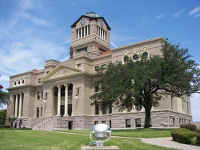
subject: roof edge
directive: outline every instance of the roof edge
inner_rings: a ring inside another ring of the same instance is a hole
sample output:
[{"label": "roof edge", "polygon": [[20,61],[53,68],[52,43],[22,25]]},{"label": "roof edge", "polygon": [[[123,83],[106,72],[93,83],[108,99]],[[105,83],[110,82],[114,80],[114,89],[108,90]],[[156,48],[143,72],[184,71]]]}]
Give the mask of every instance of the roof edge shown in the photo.
[{"label": "roof edge", "polygon": [[112,50],[112,52],[115,52],[122,49],[123,48],[128,48],[134,46],[136,46],[151,42],[156,41],[163,40],[167,40],[163,37],[157,37],[159,38],[154,38],[147,40],[142,41],[127,45],[118,47],[110,50]]}]

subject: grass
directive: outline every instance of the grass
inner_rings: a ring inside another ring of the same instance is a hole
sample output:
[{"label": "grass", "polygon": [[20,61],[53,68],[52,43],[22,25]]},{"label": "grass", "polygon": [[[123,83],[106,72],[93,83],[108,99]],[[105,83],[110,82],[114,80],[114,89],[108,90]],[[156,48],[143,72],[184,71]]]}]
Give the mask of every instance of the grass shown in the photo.
[{"label": "grass", "polygon": [[[171,135],[171,133],[172,129],[135,129],[133,130],[116,130],[112,131],[112,136],[130,137],[141,138],[151,138],[166,137],[170,137]],[[86,135],[89,135],[90,131],[88,130],[62,130],[62,131],[70,133],[74,133]]]},{"label": "grass", "polygon": [[[61,133],[44,131],[19,130],[9,129],[0,129],[0,150],[80,150],[81,145],[88,145],[89,141],[90,141],[88,137],[89,136],[81,135],[73,135]],[[142,143],[140,140],[134,138],[128,139],[112,138],[111,140],[105,143],[105,145],[116,145],[120,147],[120,150],[171,150],[173,149],[164,148],[147,144]]]}]

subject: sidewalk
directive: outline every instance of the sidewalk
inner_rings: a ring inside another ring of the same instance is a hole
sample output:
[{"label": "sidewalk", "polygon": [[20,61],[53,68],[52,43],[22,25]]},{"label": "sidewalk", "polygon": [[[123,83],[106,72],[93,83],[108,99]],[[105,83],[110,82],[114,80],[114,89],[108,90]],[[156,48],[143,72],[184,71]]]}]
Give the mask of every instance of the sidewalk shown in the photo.
[{"label": "sidewalk", "polygon": [[141,141],[145,143],[159,146],[163,147],[174,148],[178,150],[200,150],[200,146],[196,146],[184,144],[182,144],[171,140],[173,139],[170,137],[166,137],[168,138],[149,138],[151,139],[145,138],[146,139],[142,138],[141,137]]}]

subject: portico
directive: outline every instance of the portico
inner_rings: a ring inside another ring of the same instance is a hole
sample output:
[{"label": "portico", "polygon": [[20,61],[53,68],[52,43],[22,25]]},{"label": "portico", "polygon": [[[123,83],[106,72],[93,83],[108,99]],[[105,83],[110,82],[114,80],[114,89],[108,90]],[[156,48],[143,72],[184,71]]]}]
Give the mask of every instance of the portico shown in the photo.
[{"label": "portico", "polygon": [[14,108],[13,115],[15,118],[19,118],[23,116],[23,107],[24,97],[24,93],[22,92],[15,94],[12,95],[14,104]]},{"label": "portico", "polygon": [[73,84],[71,83],[63,83],[65,84],[61,84],[54,87],[54,94],[56,95],[54,95],[56,103],[57,108],[56,109],[56,116],[62,116],[66,117],[67,116],[71,116],[72,114],[72,107],[73,91]]}]

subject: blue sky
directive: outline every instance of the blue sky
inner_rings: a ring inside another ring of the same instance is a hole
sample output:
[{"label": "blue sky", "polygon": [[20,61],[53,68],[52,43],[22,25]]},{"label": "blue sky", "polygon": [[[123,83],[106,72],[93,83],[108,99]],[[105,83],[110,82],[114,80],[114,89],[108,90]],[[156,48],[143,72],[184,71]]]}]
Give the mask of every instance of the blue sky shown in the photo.
[{"label": "blue sky", "polygon": [[[156,37],[167,37],[171,43],[179,43],[183,48],[188,48],[190,53],[196,61],[200,61],[200,0],[170,0],[166,1],[160,0],[153,0],[149,1],[145,0],[128,0],[124,1],[120,0],[0,0],[0,8],[1,12],[0,19],[0,75],[1,73],[0,84],[7,88],[9,81],[9,76],[22,72],[28,71],[37,68],[41,69],[47,59],[53,58],[61,61],[69,58],[68,54],[71,41],[71,30],[70,25],[83,14],[90,11],[94,11],[105,18],[111,27],[111,47],[116,47]],[[200,96],[195,94],[191,97],[192,103],[193,120],[200,121]]]}]

